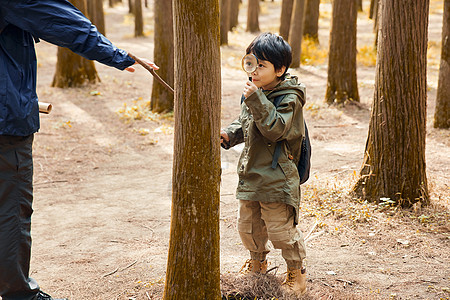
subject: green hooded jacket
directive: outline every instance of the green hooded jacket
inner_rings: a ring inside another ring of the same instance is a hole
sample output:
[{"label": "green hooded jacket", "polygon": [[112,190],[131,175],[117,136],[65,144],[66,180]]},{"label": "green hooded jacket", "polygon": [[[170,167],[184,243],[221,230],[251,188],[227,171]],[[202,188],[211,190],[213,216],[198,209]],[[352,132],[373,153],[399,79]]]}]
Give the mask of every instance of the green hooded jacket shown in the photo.
[{"label": "green hooded jacket", "polygon": [[[229,135],[231,147],[243,142],[245,145],[238,162],[237,171],[239,178],[236,197],[241,200],[246,200],[266,202],[276,202],[285,203],[294,207],[296,212],[296,224],[298,220],[298,212],[300,201],[300,187],[297,166],[300,156],[302,138],[305,134],[303,113],[302,109],[305,103],[304,93],[300,86],[296,77],[292,76],[278,84],[273,90],[267,91],[259,89],[243,101],[239,118],[223,130]],[[274,170],[271,166],[275,147],[278,141],[283,141],[277,167]],[[277,108],[273,103],[274,99],[281,95],[285,95]]]}]

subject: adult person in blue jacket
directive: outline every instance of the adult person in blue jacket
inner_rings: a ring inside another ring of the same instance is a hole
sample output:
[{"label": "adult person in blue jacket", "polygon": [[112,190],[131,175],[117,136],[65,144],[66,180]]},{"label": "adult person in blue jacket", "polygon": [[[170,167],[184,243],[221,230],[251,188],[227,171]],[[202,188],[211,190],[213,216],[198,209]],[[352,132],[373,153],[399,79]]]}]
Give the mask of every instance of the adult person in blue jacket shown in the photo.
[{"label": "adult person in blue jacket", "polygon": [[[32,147],[34,133],[39,130],[38,98],[36,92],[36,74],[37,66],[34,42],[42,39],[59,46],[66,47],[87,58],[123,70],[134,71],[132,65],[136,62],[129,57],[125,51],[117,48],[99,32],[83,14],[66,0],[0,0],[0,295],[3,300],[52,300],[51,296],[41,291],[36,281],[29,277],[31,242],[30,228],[31,222],[33,193],[32,178],[33,174]],[[151,67],[156,69],[159,67],[148,61]]]}]

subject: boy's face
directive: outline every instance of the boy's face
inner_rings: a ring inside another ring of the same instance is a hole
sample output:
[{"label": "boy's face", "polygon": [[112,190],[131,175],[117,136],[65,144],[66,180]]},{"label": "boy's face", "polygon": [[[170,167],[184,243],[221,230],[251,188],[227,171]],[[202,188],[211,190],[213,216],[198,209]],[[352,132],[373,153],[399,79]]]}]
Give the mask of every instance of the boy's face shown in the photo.
[{"label": "boy's face", "polygon": [[279,77],[283,75],[285,69],[284,65],[280,70],[275,70],[274,66],[271,62],[259,59],[258,62],[258,66],[255,71],[251,73],[252,78],[252,82],[259,88],[261,87],[265,90],[270,90],[274,88],[280,81]]}]

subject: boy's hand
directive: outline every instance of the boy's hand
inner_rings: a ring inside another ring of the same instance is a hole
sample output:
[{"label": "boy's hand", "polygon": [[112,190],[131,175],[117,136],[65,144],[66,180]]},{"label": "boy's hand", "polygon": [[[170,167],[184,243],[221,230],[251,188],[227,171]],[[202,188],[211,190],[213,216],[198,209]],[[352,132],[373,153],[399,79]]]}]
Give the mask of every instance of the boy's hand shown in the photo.
[{"label": "boy's hand", "polygon": [[251,81],[247,81],[245,87],[244,85],[244,90],[243,94],[245,98],[247,98],[257,90],[259,88]]},{"label": "boy's hand", "polygon": [[220,140],[221,146],[225,149],[229,149],[230,147],[229,137],[227,133],[225,131],[221,130],[220,135]]}]

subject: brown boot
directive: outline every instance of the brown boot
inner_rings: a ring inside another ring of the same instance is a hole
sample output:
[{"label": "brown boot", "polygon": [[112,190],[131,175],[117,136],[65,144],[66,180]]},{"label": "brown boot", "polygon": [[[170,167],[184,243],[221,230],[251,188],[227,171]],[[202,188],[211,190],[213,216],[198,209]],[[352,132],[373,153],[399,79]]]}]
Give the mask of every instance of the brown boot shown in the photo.
[{"label": "brown boot", "polygon": [[307,269],[304,268],[300,269],[294,269],[288,270],[286,279],[283,283],[284,286],[298,295],[303,295],[306,291],[306,270]]},{"label": "brown boot", "polygon": [[268,264],[267,259],[263,261],[251,259],[248,259],[242,267],[240,271],[238,272],[242,275],[243,275],[264,274],[266,274]]}]

